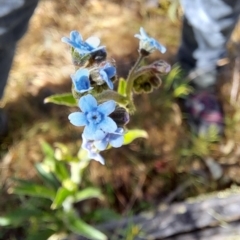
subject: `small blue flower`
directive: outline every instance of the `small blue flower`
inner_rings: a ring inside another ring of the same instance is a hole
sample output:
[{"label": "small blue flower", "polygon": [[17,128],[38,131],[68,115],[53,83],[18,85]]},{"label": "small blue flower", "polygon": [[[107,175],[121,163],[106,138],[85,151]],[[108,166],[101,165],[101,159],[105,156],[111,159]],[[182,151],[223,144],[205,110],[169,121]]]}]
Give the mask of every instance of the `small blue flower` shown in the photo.
[{"label": "small blue flower", "polygon": [[113,81],[112,83],[111,78],[113,78],[116,74],[116,68],[109,63],[108,62],[102,67],[101,67],[99,71],[102,78],[107,84],[110,89],[113,89]]},{"label": "small blue flower", "polygon": [[84,137],[89,140],[101,140],[105,137],[107,133],[113,133],[117,130],[117,126],[115,122],[107,116],[115,110],[116,104],[112,99],[99,105],[97,103],[96,99],[92,95],[88,94],[88,95],[81,97],[79,101],[79,106],[82,112],[75,112],[70,114],[68,118],[73,125],[78,126],[85,126],[83,133]]},{"label": "small blue flower", "polygon": [[106,83],[110,89],[113,89],[113,83],[111,79],[112,78],[116,75],[116,68],[113,66],[108,62],[105,62],[96,68],[92,69],[91,73],[91,77],[94,82],[96,82],[97,85],[101,85],[104,83]]},{"label": "small blue flower", "polygon": [[71,76],[75,91],[79,93],[83,93],[89,91],[93,89],[94,88],[90,86],[89,73],[90,72],[86,69],[79,69],[76,73],[71,75]]},{"label": "small blue flower", "polygon": [[105,48],[105,46],[99,46],[100,42],[100,39],[96,37],[91,37],[89,38],[85,41],[83,41],[83,39],[80,33],[76,31],[71,31],[70,36],[70,38],[64,37],[60,40],[63,40],[61,41],[68,44],[74,48],[80,55],[85,55],[93,53],[97,51]]},{"label": "small blue flower", "polygon": [[99,154],[99,150],[94,146],[94,141],[90,140],[87,140],[82,134],[82,148],[86,150],[88,153],[88,157],[91,159],[93,159],[99,162],[104,165],[105,163],[104,158]]},{"label": "small blue flower", "polygon": [[152,52],[155,50],[159,50],[161,53],[165,53],[166,52],[166,48],[162,45],[156,40],[155,39],[148,36],[143,28],[141,26],[140,30],[140,34],[136,34],[133,36],[139,39],[140,39],[139,47],[140,51],[141,49],[146,51],[147,52],[151,53]]},{"label": "small blue flower", "polygon": [[93,143],[96,148],[101,151],[106,149],[109,143],[112,147],[113,147],[117,148],[122,146],[124,140],[123,133],[124,135],[124,130],[123,128],[119,128],[113,133],[108,133],[103,139],[98,141],[94,141]]}]

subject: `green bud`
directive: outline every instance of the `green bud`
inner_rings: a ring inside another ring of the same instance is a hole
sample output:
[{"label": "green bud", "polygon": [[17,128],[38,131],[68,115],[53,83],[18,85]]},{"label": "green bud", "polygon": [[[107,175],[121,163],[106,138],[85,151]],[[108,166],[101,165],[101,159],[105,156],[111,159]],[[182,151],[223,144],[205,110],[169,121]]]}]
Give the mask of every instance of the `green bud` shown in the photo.
[{"label": "green bud", "polygon": [[151,84],[153,88],[159,88],[162,82],[160,77],[158,75],[154,74],[149,78],[149,81]]}]

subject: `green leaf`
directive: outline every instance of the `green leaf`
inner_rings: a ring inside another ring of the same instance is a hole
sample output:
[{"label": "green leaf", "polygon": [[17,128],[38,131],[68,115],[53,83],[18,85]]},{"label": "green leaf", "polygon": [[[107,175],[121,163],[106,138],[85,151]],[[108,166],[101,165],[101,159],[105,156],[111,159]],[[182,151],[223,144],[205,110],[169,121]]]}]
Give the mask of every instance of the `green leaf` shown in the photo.
[{"label": "green leaf", "polygon": [[[120,219],[121,218],[120,214],[116,213],[114,210],[107,208],[103,208],[105,207],[97,209],[90,213],[89,214],[87,217],[90,221],[99,222],[99,223],[104,222],[109,222],[116,219]],[[86,217],[84,216],[85,218],[83,219],[86,219]]]},{"label": "green leaf", "polygon": [[53,202],[51,206],[51,209],[55,209],[61,207],[62,205],[62,204],[67,197],[73,194],[72,192],[65,188],[62,187],[58,189],[57,193]]},{"label": "green leaf", "polygon": [[0,217],[0,226],[18,226],[23,225],[26,220],[27,220],[32,216],[38,217],[42,215],[41,212],[36,209],[28,209],[20,208],[16,210],[10,213],[9,213],[2,217]]},{"label": "green leaf", "polygon": [[36,163],[35,166],[36,171],[37,169],[38,174],[45,184],[50,187],[56,190],[57,190],[60,185],[59,183],[50,170],[50,168],[49,171],[45,170],[49,168],[50,167],[44,165],[44,163]]},{"label": "green leaf", "polygon": [[59,105],[63,105],[72,107],[73,106],[77,106],[77,104],[76,100],[72,95],[71,93],[62,93],[64,94],[59,94],[53,95],[49,97],[45,98],[44,103],[54,103]]},{"label": "green leaf", "polygon": [[164,78],[164,88],[167,90],[169,90],[172,86],[173,85],[174,81],[178,80],[181,76],[182,75],[181,72],[182,72],[180,66],[176,65],[174,66],[173,66],[171,70]]},{"label": "green leaf", "polygon": [[100,189],[96,188],[94,188],[88,187],[90,188],[85,188],[85,189],[80,191],[76,193],[75,198],[75,202],[77,202],[92,198],[101,198],[102,196]]},{"label": "green leaf", "polygon": [[54,150],[47,142],[43,141],[41,141],[41,148],[45,156],[49,157],[50,158],[54,158]]},{"label": "green leaf", "polygon": [[118,89],[118,93],[124,96],[126,95],[126,80],[124,78],[120,78],[119,80]]},{"label": "green leaf", "polygon": [[69,172],[67,168],[67,167],[66,163],[61,161],[55,160],[55,166],[53,170],[54,173],[59,180],[60,181],[62,182],[63,181],[69,178],[70,177]]},{"label": "green leaf", "polygon": [[174,90],[173,95],[174,97],[178,98],[183,97],[189,95],[189,92],[190,94],[192,90],[190,86],[186,84],[183,84],[179,86]]},{"label": "green leaf", "polygon": [[51,237],[55,232],[54,230],[48,229],[44,229],[46,230],[41,230],[34,233],[32,233],[28,236],[27,236],[26,240],[45,240],[50,238],[48,237]]},{"label": "green leaf", "polygon": [[145,130],[137,129],[132,129],[134,130],[129,130],[124,136],[124,143],[122,144],[126,145],[129,144],[134,140],[137,138],[148,138],[148,135],[146,131]]},{"label": "green leaf", "polygon": [[69,212],[66,216],[66,224],[68,229],[74,233],[85,237],[94,240],[107,240],[107,236],[103,234],[103,233],[91,226],[87,224],[81,220],[71,212]]},{"label": "green leaf", "polygon": [[25,195],[30,196],[44,198],[50,199],[54,199],[55,195],[55,191],[44,186],[29,182],[25,182],[21,181],[20,183],[19,181],[19,185],[13,188],[13,193],[21,195]]}]

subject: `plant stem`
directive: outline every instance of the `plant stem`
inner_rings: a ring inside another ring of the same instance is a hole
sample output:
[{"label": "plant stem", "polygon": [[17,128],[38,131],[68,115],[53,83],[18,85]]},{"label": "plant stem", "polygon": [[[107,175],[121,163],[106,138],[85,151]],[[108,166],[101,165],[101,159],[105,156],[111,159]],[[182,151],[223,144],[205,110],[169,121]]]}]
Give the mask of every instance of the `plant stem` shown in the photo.
[{"label": "plant stem", "polygon": [[141,54],[140,54],[136,62],[130,71],[127,79],[126,94],[128,100],[131,101],[132,101],[132,89],[134,81],[135,78],[133,77],[135,72],[135,71],[145,56],[144,56]]},{"label": "plant stem", "polygon": [[123,106],[126,106],[128,103],[128,99],[124,96],[121,95],[114,91],[110,90],[106,90],[99,94],[94,97],[98,100],[96,101],[103,102],[109,100],[113,100],[119,104]]}]

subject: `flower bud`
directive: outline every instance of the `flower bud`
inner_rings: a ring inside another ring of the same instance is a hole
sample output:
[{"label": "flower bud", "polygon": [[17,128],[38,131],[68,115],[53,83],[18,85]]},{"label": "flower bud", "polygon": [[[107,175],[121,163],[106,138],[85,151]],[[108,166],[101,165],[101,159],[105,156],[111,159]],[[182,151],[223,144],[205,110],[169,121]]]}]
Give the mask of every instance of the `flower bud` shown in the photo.
[{"label": "flower bud", "polygon": [[149,78],[149,79],[150,84],[154,87],[152,88],[159,88],[162,82],[160,77],[155,74],[153,75]]},{"label": "flower bud", "polygon": [[171,68],[171,67],[168,63],[163,60],[159,60],[154,62],[150,65],[151,70],[155,73],[165,74],[169,72],[170,72]]},{"label": "flower bud", "polygon": [[129,114],[126,110],[126,109],[121,107],[117,107],[114,112],[109,115],[109,117],[111,117],[116,123],[118,127],[122,127],[128,123],[130,119]]},{"label": "flower bud", "polygon": [[101,49],[97,51],[92,53],[91,56],[91,61],[92,59],[93,63],[97,63],[98,64],[102,62],[103,60],[104,62],[107,56],[107,53],[105,49]]}]

